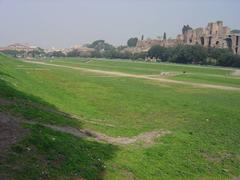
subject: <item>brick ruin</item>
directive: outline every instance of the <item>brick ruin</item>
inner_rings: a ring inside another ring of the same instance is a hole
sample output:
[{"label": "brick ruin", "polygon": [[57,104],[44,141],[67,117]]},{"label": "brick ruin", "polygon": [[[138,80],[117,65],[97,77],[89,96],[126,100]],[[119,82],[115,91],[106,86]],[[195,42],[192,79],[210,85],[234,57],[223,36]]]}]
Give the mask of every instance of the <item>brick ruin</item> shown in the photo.
[{"label": "brick ruin", "polygon": [[193,29],[188,25],[183,27],[182,32],[183,33],[179,35],[174,39],[166,39],[166,38],[166,34],[163,39],[150,39],[138,41],[137,46],[137,48],[141,49],[142,51],[146,51],[150,49],[152,46],[156,45],[160,45],[166,47],[172,47],[177,45],[178,44],[196,45],[197,44],[201,45],[205,47],[220,48],[228,48],[232,50],[235,54],[239,54],[240,56],[240,34],[232,32],[230,28],[226,26],[224,26],[222,21],[216,21],[218,22],[214,22],[208,23],[208,24],[206,28],[199,28]]}]

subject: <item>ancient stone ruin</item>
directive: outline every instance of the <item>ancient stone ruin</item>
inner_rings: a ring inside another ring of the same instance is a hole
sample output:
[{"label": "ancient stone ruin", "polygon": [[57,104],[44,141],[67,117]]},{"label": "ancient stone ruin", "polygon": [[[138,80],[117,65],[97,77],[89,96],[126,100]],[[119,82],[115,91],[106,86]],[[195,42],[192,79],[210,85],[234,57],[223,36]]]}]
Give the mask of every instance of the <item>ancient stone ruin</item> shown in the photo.
[{"label": "ancient stone ruin", "polygon": [[220,48],[228,48],[232,50],[235,54],[240,54],[240,34],[233,31],[228,27],[223,25],[223,21],[216,21],[218,22],[214,22],[208,23],[208,24],[206,28],[198,28],[194,29],[192,28],[188,25],[184,26],[182,30],[182,34],[178,35],[175,39],[167,39],[165,33],[164,36],[166,38],[160,39],[150,39],[138,41],[137,45],[137,49],[138,48],[142,49],[142,51],[146,51],[150,48],[155,45],[160,45],[166,47],[172,47],[177,45],[178,44],[196,45],[197,44],[201,45],[205,47]]}]

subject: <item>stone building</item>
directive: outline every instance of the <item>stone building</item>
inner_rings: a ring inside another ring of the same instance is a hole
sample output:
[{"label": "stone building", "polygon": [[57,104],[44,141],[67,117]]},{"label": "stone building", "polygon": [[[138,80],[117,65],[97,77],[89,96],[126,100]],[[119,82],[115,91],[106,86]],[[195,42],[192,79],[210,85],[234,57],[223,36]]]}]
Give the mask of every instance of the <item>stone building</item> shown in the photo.
[{"label": "stone building", "polygon": [[0,48],[0,51],[12,50],[13,51],[23,51],[27,52],[37,50],[39,47],[26,44],[14,43],[16,44],[12,44],[6,47]]},{"label": "stone building", "polygon": [[240,34],[232,32],[230,28],[226,26],[224,26],[222,21],[216,21],[218,22],[214,22],[208,23],[207,27],[203,28],[199,28],[193,29],[188,25],[184,26],[182,30],[182,34],[178,35],[175,39],[169,39],[165,38],[161,39],[151,39],[138,41],[137,46],[137,47],[143,49],[141,50],[145,51],[149,50],[152,46],[157,45],[163,46],[166,47],[172,47],[177,45],[178,44],[182,44],[193,45],[197,44],[201,45],[205,47],[220,48],[228,48],[232,50],[235,54],[239,54],[240,56]]},{"label": "stone building", "polygon": [[148,51],[152,46],[159,45],[165,47],[173,47],[177,44],[182,42],[182,40],[178,39],[172,39],[168,38],[170,39],[162,38],[164,39],[150,39],[138,41],[136,47],[142,49],[144,51]]},{"label": "stone building", "polygon": [[239,44],[239,38],[240,34],[232,33],[230,28],[226,26],[224,26],[222,21],[216,21],[218,22],[214,22],[208,23],[208,24],[206,28],[200,28],[194,29],[190,28],[184,31],[183,30],[183,34],[178,36],[178,38],[182,39],[184,44],[192,45],[199,44],[205,47],[220,48],[227,48],[232,49],[232,51],[236,54],[240,54]]}]

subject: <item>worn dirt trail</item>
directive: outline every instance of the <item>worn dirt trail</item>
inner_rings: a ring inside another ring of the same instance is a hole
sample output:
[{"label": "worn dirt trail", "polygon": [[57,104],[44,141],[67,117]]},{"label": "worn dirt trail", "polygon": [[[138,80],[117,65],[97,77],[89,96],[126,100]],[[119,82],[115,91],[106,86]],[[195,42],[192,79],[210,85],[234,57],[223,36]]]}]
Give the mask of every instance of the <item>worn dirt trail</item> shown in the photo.
[{"label": "worn dirt trail", "polygon": [[240,70],[236,70],[231,74],[235,76],[240,76]]},{"label": "worn dirt trail", "polygon": [[82,71],[96,73],[100,74],[104,74],[113,76],[126,77],[143,79],[157,81],[167,83],[180,84],[185,85],[189,85],[194,87],[203,88],[219,89],[223,90],[227,90],[240,91],[240,88],[228,86],[217,85],[201,83],[196,83],[181,81],[172,80],[168,79],[152,77],[150,77],[146,75],[138,75],[126,73],[111,71],[98,70],[87,68],[76,67],[63,65],[54,64],[43,62],[35,61],[31,61],[23,60],[23,62],[35,64],[45,65],[47,66],[60,67],[77,70],[81,70]]},{"label": "worn dirt trail", "polygon": [[[141,142],[145,146],[151,146],[156,138],[164,136],[169,134],[172,132],[165,130],[153,131],[140,134],[136,136],[132,137],[113,137],[97,132],[89,130],[63,126],[59,126],[46,124],[39,124],[41,125],[48,128],[52,129],[56,131],[65,133],[70,134],[76,137],[85,138],[89,138],[93,139],[97,141],[111,143],[109,144],[122,145],[126,145],[133,144]],[[26,123],[33,124],[38,124],[34,122],[25,121]]]},{"label": "worn dirt trail", "polygon": [[[21,123],[33,124],[34,125],[38,124],[51,129],[61,132],[73,135],[73,136],[83,138],[90,138],[96,141],[105,142],[112,144],[121,145],[127,145],[142,142],[144,146],[149,146],[154,144],[154,140],[158,137],[164,136],[165,135],[170,134],[170,131],[164,130],[153,131],[140,134],[136,136],[132,137],[113,137],[97,132],[90,130],[76,128],[65,126],[60,126],[41,123],[26,120],[22,118],[13,116],[9,114],[3,113],[0,112],[0,151],[8,148],[19,140],[25,134],[26,130],[21,127]],[[10,105],[18,103],[16,102],[0,98],[0,105]],[[58,113],[53,110],[49,109],[49,111]],[[37,108],[41,108],[41,106],[33,106]],[[69,115],[62,113],[60,113],[65,116]],[[22,101],[21,105],[25,104]]]}]

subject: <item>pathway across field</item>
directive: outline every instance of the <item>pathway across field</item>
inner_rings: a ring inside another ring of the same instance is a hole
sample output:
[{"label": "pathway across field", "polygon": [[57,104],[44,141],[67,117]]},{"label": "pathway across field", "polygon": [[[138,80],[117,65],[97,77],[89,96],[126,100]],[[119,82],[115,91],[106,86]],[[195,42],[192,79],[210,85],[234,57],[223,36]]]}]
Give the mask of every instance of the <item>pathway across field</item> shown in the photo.
[{"label": "pathway across field", "polygon": [[34,61],[23,60],[23,62],[35,64],[37,64],[49,66],[67,68],[77,70],[79,70],[89,72],[103,74],[115,76],[125,77],[136,78],[151,80],[168,83],[180,84],[184,85],[188,85],[201,88],[208,88],[226,90],[231,90],[240,91],[240,88],[228,86],[217,85],[202,83],[196,83],[180,81],[173,80],[161,78],[159,77],[150,77],[147,75],[140,75],[125,73],[113,71],[97,70],[92,69],[88,68],[75,67],[71,66],[61,65],[53,64],[44,62]]}]

